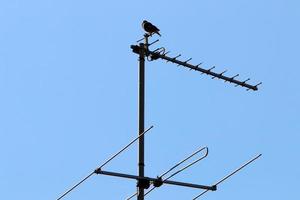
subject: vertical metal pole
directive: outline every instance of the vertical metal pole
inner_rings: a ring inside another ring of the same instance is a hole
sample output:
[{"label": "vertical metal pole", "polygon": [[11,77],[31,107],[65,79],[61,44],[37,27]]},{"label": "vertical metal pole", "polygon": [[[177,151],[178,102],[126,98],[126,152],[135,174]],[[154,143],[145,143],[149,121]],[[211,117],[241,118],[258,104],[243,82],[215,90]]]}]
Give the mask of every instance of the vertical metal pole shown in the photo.
[{"label": "vertical metal pole", "polygon": [[[138,127],[139,131],[139,135],[143,133],[144,131],[144,114],[145,116],[144,109],[145,103],[144,99],[145,95],[145,57],[144,44],[140,42],[139,62],[139,90],[138,113],[139,123]],[[145,164],[144,163],[144,135],[139,138],[138,147],[138,173],[140,177],[144,177],[144,168]],[[139,200],[144,200],[144,188],[139,186],[137,189],[138,189],[138,193],[137,198]]]}]

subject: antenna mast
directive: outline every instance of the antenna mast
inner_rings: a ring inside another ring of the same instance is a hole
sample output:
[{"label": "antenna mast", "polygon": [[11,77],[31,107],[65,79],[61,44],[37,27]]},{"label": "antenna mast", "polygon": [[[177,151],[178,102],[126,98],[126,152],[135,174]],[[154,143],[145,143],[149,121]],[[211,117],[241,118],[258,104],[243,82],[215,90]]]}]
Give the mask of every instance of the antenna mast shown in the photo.
[{"label": "antenna mast", "polygon": [[[236,79],[239,75],[239,74],[230,77],[223,75],[228,71],[226,70],[220,73],[212,71],[215,67],[213,67],[206,69],[199,67],[202,63],[195,65],[189,63],[192,58],[182,61],[178,59],[181,55],[181,54],[174,57],[169,57],[164,47],[160,47],[153,51],[149,50],[150,46],[159,41],[158,39],[149,44],[148,39],[155,33],[159,34],[157,28],[150,23],[151,27],[149,27],[149,22],[145,21],[142,23],[148,23],[146,28],[143,28],[148,32],[153,28],[154,31],[145,34],[143,38],[138,41],[140,45],[131,45],[131,48],[134,53],[138,54],[139,58],[138,99],[138,136],[124,147],[108,159],[101,165],[94,170],[80,181],[60,196],[57,200],[61,199],[92,176],[95,174],[113,176],[122,178],[133,179],[137,181],[137,191],[126,200],[130,200],[137,195],[137,200],[144,200],[144,196],[148,194],[156,188],[160,187],[164,184],[168,184],[205,190],[193,199],[197,199],[208,191],[213,191],[217,190],[217,185],[218,185],[260,157],[261,153],[216,183],[210,186],[169,180],[171,178],[197,163],[208,156],[208,147],[203,147],[184,159],[156,178],[146,177],[145,174],[145,150],[145,135],[153,126],[145,130],[145,59],[152,61],[161,59],[178,65],[210,76],[214,79],[216,78],[239,86],[244,87],[248,90],[256,91],[261,82],[254,85],[247,83],[250,79],[249,78],[243,81]],[[106,165],[123,152],[136,141],[138,141],[138,175],[134,175],[108,171],[104,171],[103,169]],[[192,158],[200,152],[205,152],[205,154],[180,168],[173,172],[176,168]],[[152,188],[145,193],[145,189],[148,189],[152,184]],[[172,174],[167,176],[170,172]]]},{"label": "antenna mast", "polygon": [[[145,51],[148,44],[148,38],[145,34],[145,43],[140,43],[139,50],[139,90],[138,113],[138,128],[139,130],[138,135],[139,135],[144,132],[145,114],[145,59],[146,53]],[[144,162],[144,158],[145,152],[144,151],[145,145],[144,136],[139,137],[138,146],[138,171],[139,177],[144,177],[144,169],[145,165]],[[144,189],[149,187],[148,181],[146,181],[142,179],[138,179],[137,182],[138,196],[138,200],[143,200],[144,198]]]}]

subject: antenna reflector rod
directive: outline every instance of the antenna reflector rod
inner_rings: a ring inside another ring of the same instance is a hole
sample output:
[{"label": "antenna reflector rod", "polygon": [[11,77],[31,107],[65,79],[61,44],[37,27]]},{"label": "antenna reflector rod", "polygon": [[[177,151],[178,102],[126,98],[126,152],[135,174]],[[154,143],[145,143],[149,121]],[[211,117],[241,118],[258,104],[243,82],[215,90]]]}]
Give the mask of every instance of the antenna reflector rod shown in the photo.
[{"label": "antenna reflector rod", "polygon": [[110,158],[99,167],[96,169],[102,168],[117,156],[125,150],[135,142],[142,136],[147,133],[147,132],[153,128],[153,126],[151,126],[147,129],[137,137],[134,139],[119,151]]},{"label": "antenna reflector rod", "polygon": [[221,183],[235,174],[241,170],[245,167],[253,162],[257,159],[263,155],[261,154],[260,154],[256,156],[241,166],[226,176],[220,180],[215,184],[213,185],[217,185]]},{"label": "antenna reflector rod", "polygon": [[107,164],[117,156],[125,150],[130,146],[142,136],[148,132],[149,130],[153,128],[153,126],[151,126],[147,129],[137,137],[128,144],[115,154],[112,156],[99,167],[84,178],[68,190],[60,196],[57,200],[59,200],[61,199],[77,187],[89,178],[95,173],[96,173],[100,170],[101,172],[101,168],[105,166]]},{"label": "antenna reflector rod", "polygon": [[[257,159],[263,155],[261,154],[259,154],[253,158],[235,170],[226,176],[221,179],[216,183],[214,185],[216,186],[223,182],[227,179],[229,178],[241,170],[248,165],[253,162]],[[197,199],[204,194],[210,190],[206,190],[204,191],[197,196],[192,199],[195,200]]]}]

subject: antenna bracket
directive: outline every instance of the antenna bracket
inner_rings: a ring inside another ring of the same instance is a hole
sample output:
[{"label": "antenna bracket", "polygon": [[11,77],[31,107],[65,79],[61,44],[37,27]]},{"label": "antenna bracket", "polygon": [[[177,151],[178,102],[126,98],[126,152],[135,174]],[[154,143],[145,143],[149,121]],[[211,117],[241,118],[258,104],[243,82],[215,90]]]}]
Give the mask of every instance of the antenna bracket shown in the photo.
[{"label": "antenna bracket", "polygon": [[142,178],[139,178],[137,182],[137,187],[145,189],[148,189],[150,186],[150,181],[146,179]]},{"label": "antenna bracket", "polygon": [[153,186],[156,187],[160,187],[163,183],[163,181],[161,177],[157,177],[157,179],[153,181]]}]

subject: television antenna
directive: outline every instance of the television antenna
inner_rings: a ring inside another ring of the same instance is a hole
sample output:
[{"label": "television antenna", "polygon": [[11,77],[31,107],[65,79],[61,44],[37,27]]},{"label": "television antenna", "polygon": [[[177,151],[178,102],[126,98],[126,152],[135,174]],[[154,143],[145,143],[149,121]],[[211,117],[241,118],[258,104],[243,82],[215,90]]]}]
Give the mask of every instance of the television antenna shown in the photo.
[{"label": "television antenna", "polygon": [[[204,190],[192,200],[196,200],[209,191],[217,191],[217,186],[223,182],[260,157],[262,154],[257,155],[212,185],[201,185],[192,183],[182,182],[170,180],[171,178],[192,166],[208,156],[208,147],[202,147],[173,166],[171,168],[155,178],[145,176],[144,168],[145,168],[144,160],[145,156],[144,147],[144,139],[147,132],[154,127],[152,126],[145,130],[145,59],[151,62],[160,59],[170,62],[189,69],[211,76],[212,79],[220,79],[227,82],[243,87],[247,90],[257,91],[262,82],[255,84],[247,83],[251,79],[249,78],[243,81],[236,78],[240,75],[238,74],[230,77],[225,75],[227,70],[218,73],[212,70],[216,67],[214,66],[208,69],[200,67],[202,63],[195,65],[191,64],[192,57],[186,60],[179,60],[180,54],[173,57],[168,56],[169,52],[163,46],[154,50],[150,50],[149,47],[159,41],[158,39],[150,43],[148,39],[154,35],[151,33],[146,33],[143,38],[137,41],[138,45],[131,45],[131,48],[134,53],[138,54],[139,58],[139,82],[138,86],[139,90],[138,113],[138,136],[98,167],[77,183],[61,195],[57,200],[60,200],[88,179],[95,174],[105,175],[136,180],[137,182],[137,192],[125,199],[129,200],[136,196],[137,196],[137,200],[144,200],[144,197],[154,190],[156,188],[160,187],[164,184],[168,184],[173,185],[198,189]],[[131,146],[131,145],[138,140],[138,175],[127,174],[103,170],[103,168],[115,158]],[[202,153],[203,154],[193,161],[190,160]],[[189,163],[180,168],[178,168],[188,161],[191,163]],[[146,193],[145,192],[146,189],[150,189]]]}]

